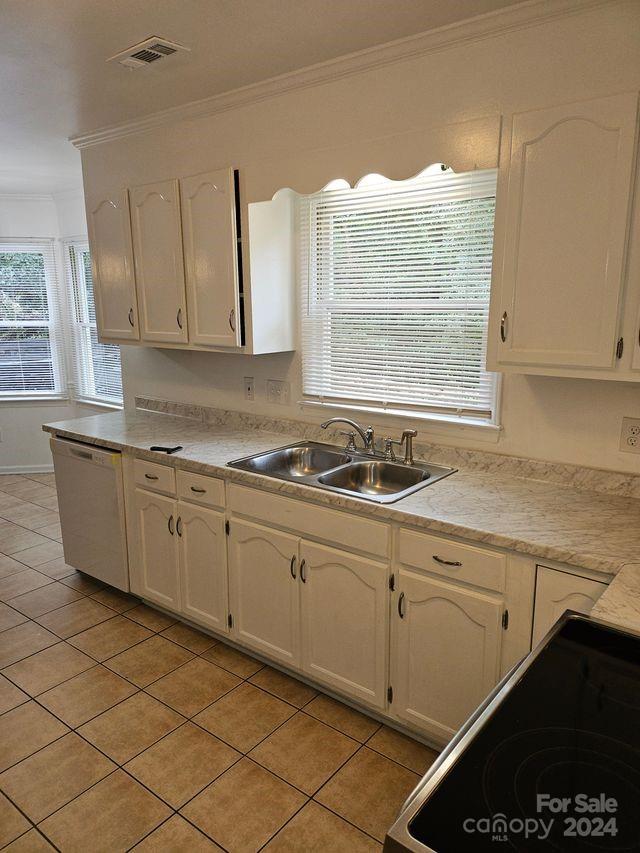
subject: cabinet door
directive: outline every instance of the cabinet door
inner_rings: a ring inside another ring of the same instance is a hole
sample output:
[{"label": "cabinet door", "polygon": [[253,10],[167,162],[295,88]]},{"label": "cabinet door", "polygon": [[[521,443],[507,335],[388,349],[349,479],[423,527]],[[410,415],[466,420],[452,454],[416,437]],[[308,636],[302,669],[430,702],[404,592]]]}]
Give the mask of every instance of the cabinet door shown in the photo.
[{"label": "cabinet door", "polygon": [[256,524],[232,519],[229,540],[229,568],[230,608],[233,619],[232,633],[239,641],[289,666],[298,667],[300,655],[299,608],[299,583],[297,579],[298,538]]},{"label": "cabinet door", "polygon": [[607,588],[607,584],[538,565],[537,572],[533,632],[533,647],[538,643],[567,609],[569,609],[588,614],[599,597]]},{"label": "cabinet door", "polygon": [[302,541],[300,553],[302,648],[302,668],[310,677],[326,683],[355,698],[380,708],[385,707],[388,622],[388,566],[335,549]]},{"label": "cabinet door", "polygon": [[182,612],[196,621],[220,631],[228,631],[227,618],[228,608],[225,518],[223,513],[179,501],[176,529],[180,542],[180,569]]},{"label": "cabinet door", "polygon": [[517,114],[513,117],[510,160],[502,249],[496,244],[495,274],[501,265],[501,295],[493,313],[492,333],[497,347],[496,363],[557,367],[611,367],[615,361],[619,308],[622,290],[636,128],[637,94],[633,93]]},{"label": "cabinet door", "polygon": [[187,298],[189,318],[189,338],[192,343],[208,346],[240,346],[240,335],[235,196],[233,170],[225,169],[180,180]]},{"label": "cabinet door", "polygon": [[130,190],[135,268],[141,321],[141,336],[143,340],[150,341],[179,343],[188,341],[178,180],[171,180],[137,187]]},{"label": "cabinet door", "polygon": [[94,294],[98,329],[101,338],[112,340],[135,340],[139,339],[138,316],[131,239],[131,230],[128,195],[125,189],[102,197],[88,206],[88,227],[93,277]]},{"label": "cabinet door", "polygon": [[139,489],[135,489],[135,501],[137,521],[140,584],[142,596],[177,613],[180,609],[177,538],[175,534],[176,504],[173,499]]},{"label": "cabinet door", "polygon": [[408,572],[400,571],[392,613],[394,660],[391,677],[394,694],[392,710],[402,719],[441,740],[448,740],[488,694],[498,680],[503,605],[500,599]]}]

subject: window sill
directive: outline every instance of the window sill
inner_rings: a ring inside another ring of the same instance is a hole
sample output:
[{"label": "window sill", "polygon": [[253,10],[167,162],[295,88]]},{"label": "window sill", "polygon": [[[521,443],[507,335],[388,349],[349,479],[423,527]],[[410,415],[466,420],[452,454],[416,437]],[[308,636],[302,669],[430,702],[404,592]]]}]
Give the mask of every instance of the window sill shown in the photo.
[{"label": "window sill", "polygon": [[389,426],[398,425],[402,430],[410,422],[423,424],[423,435],[453,439],[469,439],[489,443],[498,443],[502,427],[494,423],[483,420],[466,417],[456,417],[433,413],[392,410],[353,404],[307,400],[299,400],[300,408],[320,410],[328,416],[338,416],[342,413],[362,414],[369,416],[373,419],[380,418]]},{"label": "window sill", "polygon": [[42,396],[0,395],[0,404],[5,403],[13,405],[19,403],[33,405],[42,405],[69,404],[71,399],[66,395],[55,395],[51,394]]},{"label": "window sill", "polygon": [[85,405],[115,411],[119,411],[123,409],[123,404],[114,403],[96,399],[88,398],[75,398],[74,403],[81,405]]}]

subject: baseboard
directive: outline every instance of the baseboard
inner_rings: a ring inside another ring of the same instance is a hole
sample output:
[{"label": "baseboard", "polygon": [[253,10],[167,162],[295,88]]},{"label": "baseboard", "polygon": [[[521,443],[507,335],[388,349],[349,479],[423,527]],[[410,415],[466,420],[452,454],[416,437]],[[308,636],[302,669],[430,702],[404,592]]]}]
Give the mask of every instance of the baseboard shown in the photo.
[{"label": "baseboard", "polygon": [[53,472],[53,463],[48,464],[32,465],[0,466],[0,475],[5,474],[19,474],[42,473],[48,473]]}]

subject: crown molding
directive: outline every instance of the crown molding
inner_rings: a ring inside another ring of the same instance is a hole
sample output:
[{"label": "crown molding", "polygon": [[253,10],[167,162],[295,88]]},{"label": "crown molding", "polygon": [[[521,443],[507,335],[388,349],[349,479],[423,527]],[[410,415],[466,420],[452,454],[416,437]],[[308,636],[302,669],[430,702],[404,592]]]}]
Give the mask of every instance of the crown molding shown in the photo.
[{"label": "crown molding", "polygon": [[502,9],[316,64],[239,88],[156,112],[128,121],[69,137],[75,147],[81,149],[140,133],[168,124],[210,116],[288,93],[292,91],[307,88],[449,48],[468,42],[473,42],[611,4],[611,0],[529,0]]}]

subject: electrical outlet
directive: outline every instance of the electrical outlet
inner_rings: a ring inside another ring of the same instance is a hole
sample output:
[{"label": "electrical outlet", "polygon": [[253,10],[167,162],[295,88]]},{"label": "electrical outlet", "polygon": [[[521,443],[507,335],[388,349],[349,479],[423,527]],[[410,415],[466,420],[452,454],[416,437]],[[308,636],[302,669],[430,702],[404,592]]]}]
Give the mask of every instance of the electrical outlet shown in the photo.
[{"label": "electrical outlet", "polygon": [[254,377],[244,377],[243,384],[244,382],[244,393],[245,399],[250,400],[254,400]]},{"label": "electrical outlet", "polygon": [[290,398],[290,383],[282,380],[273,380],[271,379],[267,381],[267,401],[274,404],[283,405],[288,405]]},{"label": "electrical outlet", "polygon": [[640,453],[640,419],[626,417],[622,419],[622,426],[620,442],[620,450],[627,452]]}]

